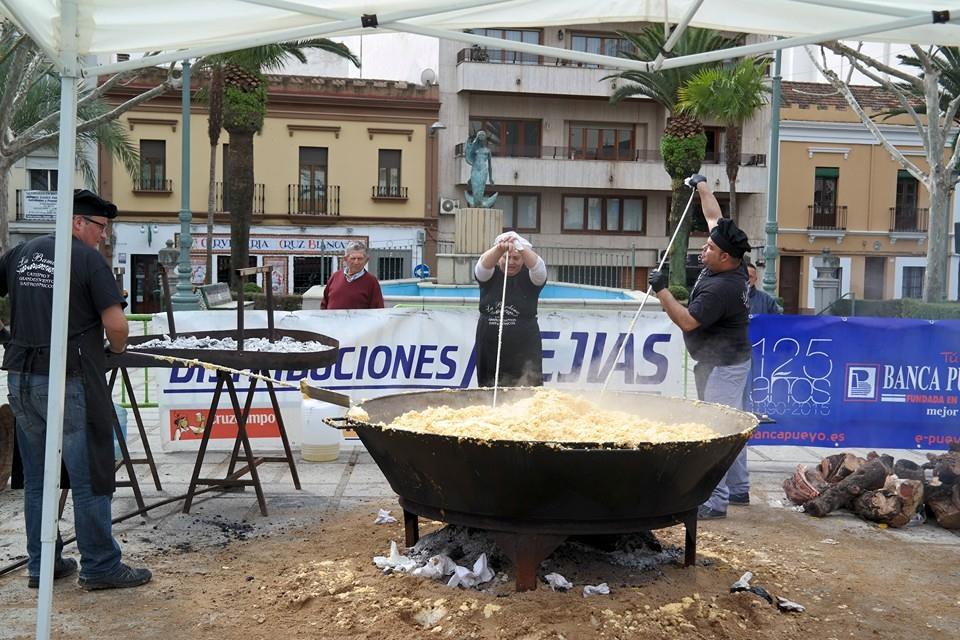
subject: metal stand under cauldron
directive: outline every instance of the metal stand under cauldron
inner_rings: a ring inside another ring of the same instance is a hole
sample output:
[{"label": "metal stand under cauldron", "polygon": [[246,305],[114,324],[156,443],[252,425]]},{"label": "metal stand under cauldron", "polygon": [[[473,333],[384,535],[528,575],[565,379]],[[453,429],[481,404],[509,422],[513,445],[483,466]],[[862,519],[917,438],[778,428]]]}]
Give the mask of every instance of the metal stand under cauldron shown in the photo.
[{"label": "metal stand under cauldron", "polygon": [[[272,288],[272,266],[237,269],[241,276],[263,273],[266,295],[267,329],[244,330],[243,290],[238,291],[237,330],[197,332],[178,335],[220,339],[233,337],[237,342],[237,351],[193,349],[141,349],[137,345],[162,337],[158,335],[142,336],[130,339],[128,349],[136,353],[108,354],[108,365],[123,372],[126,381],[126,368],[171,368],[184,365],[184,361],[200,361],[213,365],[258,373],[266,377],[270,370],[297,370],[318,368],[333,364],[337,359],[339,343],[332,338],[314,332],[275,329]],[[284,452],[283,456],[255,456],[248,436],[247,423],[258,380],[252,377],[242,406],[232,374],[217,369],[216,386],[207,417],[209,423],[203,432],[183,509],[183,513],[189,513],[198,485],[229,487],[254,487],[262,516],[267,516],[266,504],[257,468],[262,463],[287,463],[295,488],[301,489],[300,483],[273,383],[268,380],[266,384]],[[222,478],[200,477],[201,471],[217,412],[225,388],[238,427],[226,475]],[[243,350],[245,337],[268,339],[271,343],[286,336],[302,342],[319,342],[329,348],[315,352],[248,352]],[[170,338],[178,338],[165,271],[162,273]],[[126,465],[132,478],[132,460]],[[134,409],[140,426],[139,409]],[[120,444],[127,461],[125,444]],[[173,359],[162,361],[156,357]],[[135,398],[131,396],[132,403],[136,406]]]}]

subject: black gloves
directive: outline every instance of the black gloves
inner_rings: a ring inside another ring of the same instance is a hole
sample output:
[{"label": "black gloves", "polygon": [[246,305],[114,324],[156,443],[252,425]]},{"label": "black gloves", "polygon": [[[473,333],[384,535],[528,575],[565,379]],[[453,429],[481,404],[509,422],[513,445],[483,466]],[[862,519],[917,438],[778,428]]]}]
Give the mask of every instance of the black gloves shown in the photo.
[{"label": "black gloves", "polygon": [[668,275],[658,270],[655,270],[649,273],[648,282],[649,285],[655,294],[668,287],[669,283],[669,279]]},{"label": "black gloves", "polygon": [[684,182],[690,189],[696,190],[698,184],[703,182],[707,182],[707,178],[700,174],[694,174],[684,180]]},{"label": "black gloves", "polygon": [[9,343],[12,338],[11,334],[9,330],[5,325],[0,330],[0,346],[4,346]]}]

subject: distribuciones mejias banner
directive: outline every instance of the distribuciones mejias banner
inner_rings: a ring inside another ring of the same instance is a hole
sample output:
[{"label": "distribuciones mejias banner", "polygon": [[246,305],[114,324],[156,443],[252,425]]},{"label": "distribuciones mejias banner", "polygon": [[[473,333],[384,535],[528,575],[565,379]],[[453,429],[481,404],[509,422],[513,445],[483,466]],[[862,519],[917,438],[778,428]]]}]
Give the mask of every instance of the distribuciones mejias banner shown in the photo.
[{"label": "distribuciones mejias banner", "polygon": [[753,371],[750,394],[754,410],[768,414],[777,424],[761,425],[750,444],[796,444],[844,447],[944,448],[960,440],[960,322],[869,318],[761,316],[752,319],[750,330],[753,346]]},{"label": "distribuciones mejias banner", "polygon": [[[341,343],[336,364],[313,370],[267,372],[272,377],[297,384],[305,378],[310,384],[349,394],[355,401],[408,391],[477,386],[473,350],[477,310],[461,308],[425,310],[396,308],[381,310],[304,311],[274,313],[277,328],[310,331],[331,336]],[[552,311],[540,315],[546,384],[563,388],[600,388],[611,369],[609,388],[652,392],[670,395],[684,395],[686,361],[680,331],[661,313],[644,314],[632,335],[625,335],[634,313],[614,311]],[[203,368],[178,368],[163,370],[159,379],[163,448],[170,450],[196,450],[204,430],[212,427],[210,448],[229,449],[236,434],[235,416],[225,395],[212,421],[207,414],[216,382],[216,374]],[[248,432],[260,448],[280,447],[275,415],[262,382],[255,389]],[[235,328],[237,319],[233,313],[177,312],[176,320],[178,332],[187,332]],[[301,441],[300,394],[297,390],[278,386],[276,391],[288,437],[294,445]],[[246,312],[245,327],[258,328],[266,327],[266,312]],[[235,378],[242,403],[249,388],[248,379]],[[165,316],[155,316],[156,331],[165,332]],[[622,344],[625,351],[617,357]]]}]

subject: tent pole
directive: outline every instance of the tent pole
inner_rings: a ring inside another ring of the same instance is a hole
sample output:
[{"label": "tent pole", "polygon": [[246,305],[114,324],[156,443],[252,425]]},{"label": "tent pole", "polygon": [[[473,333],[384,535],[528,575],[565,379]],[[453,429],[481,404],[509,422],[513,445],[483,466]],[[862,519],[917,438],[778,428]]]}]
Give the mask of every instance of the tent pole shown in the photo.
[{"label": "tent pole", "polygon": [[679,39],[702,4],[704,0],[698,0],[689,7],[687,12],[667,39],[661,51],[653,62],[652,71],[658,71],[663,63],[666,54],[670,52]]},{"label": "tent pole", "polygon": [[67,349],[69,293],[71,274],[73,188],[75,168],[77,93],[77,86],[80,75],[77,0],[61,0],[61,18],[62,49],[60,54],[61,82],[58,163],[58,198],[55,237],[54,277],[46,431],[41,534],[41,566],[37,609],[36,636],[37,640],[47,640],[50,636],[53,590],[53,575],[58,527],[57,518],[65,394],[65,370]]}]

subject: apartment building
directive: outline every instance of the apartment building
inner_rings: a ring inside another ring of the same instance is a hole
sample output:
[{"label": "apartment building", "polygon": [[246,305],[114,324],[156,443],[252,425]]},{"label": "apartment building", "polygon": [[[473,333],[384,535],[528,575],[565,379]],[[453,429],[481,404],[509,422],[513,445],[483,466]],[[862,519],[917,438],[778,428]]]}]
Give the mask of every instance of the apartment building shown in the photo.
[{"label": "apartment building", "polygon": [[[667,246],[670,180],[663,168],[659,147],[668,112],[650,99],[636,97],[614,105],[609,100],[619,81],[608,77],[616,71],[591,65],[443,40],[439,46],[440,119],[447,128],[441,132],[439,148],[440,222],[440,252],[450,251],[457,206],[467,206],[463,196],[471,170],[462,158],[464,142],[478,130],[485,130],[492,143],[494,185],[488,188],[500,194],[495,206],[504,211],[504,226],[530,238],[546,260],[553,280],[638,288],[645,287],[646,274]],[[768,114],[762,113],[745,128],[738,188],[739,219],[756,245],[762,245],[767,175]],[[608,24],[548,28],[472,30],[476,34],[595,53],[615,54],[628,44],[616,31],[639,31],[640,24]],[[727,202],[722,128],[708,122],[708,157],[701,171],[710,179],[723,206]],[[689,246],[693,263],[706,234],[701,212],[692,212],[697,221]]]},{"label": "apartment building", "polygon": [[[861,299],[918,298],[922,295],[926,265],[926,247],[929,218],[929,196],[923,187],[890,156],[839,95],[827,83],[783,82],[780,137],[781,162],[778,203],[779,292],[787,312],[810,311],[814,306],[813,280],[817,275],[811,262],[825,250],[840,258],[841,294]],[[925,156],[917,130],[901,117],[878,125],[887,138],[911,160],[926,171]],[[851,87],[859,102],[869,115],[900,107],[895,98],[880,87]],[[958,256],[951,257],[949,298],[957,298]]]},{"label": "apartment building", "polygon": [[[264,127],[255,137],[253,224],[250,235],[250,266],[273,265],[276,293],[302,292],[316,284],[325,284],[349,240],[361,240],[371,247],[370,270],[382,279],[410,278],[414,267],[435,252],[428,244],[435,235],[436,219],[431,207],[436,201],[434,137],[429,134],[439,115],[438,88],[401,82],[283,75],[268,77],[268,110]],[[159,311],[158,251],[180,235],[181,169],[183,160],[180,92],[163,95],[120,117],[140,152],[140,175],[135,181],[118,162],[101,157],[100,192],[118,205],[121,214],[113,224],[107,253],[127,289],[133,314]],[[206,231],[210,151],[205,106],[192,99],[190,123],[190,194],[193,283],[203,284],[206,268]],[[228,156],[229,135],[223,131],[217,149],[213,244],[214,282],[230,281],[230,201],[224,186],[230,179]],[[149,86],[149,77],[144,83],[112,90],[108,98],[117,103]],[[194,79],[194,93],[204,83],[203,77]]]}]

